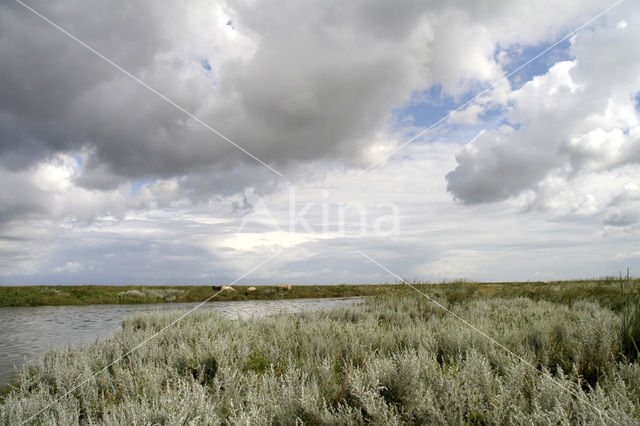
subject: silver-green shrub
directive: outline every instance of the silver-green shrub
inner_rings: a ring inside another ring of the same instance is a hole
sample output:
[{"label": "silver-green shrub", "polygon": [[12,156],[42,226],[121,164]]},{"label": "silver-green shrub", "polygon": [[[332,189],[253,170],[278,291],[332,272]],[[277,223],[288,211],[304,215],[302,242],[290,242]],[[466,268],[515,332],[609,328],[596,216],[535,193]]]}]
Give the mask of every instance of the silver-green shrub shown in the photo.
[{"label": "silver-green shrub", "polygon": [[[640,367],[621,356],[620,316],[593,303],[577,302],[571,307],[523,298],[478,300],[446,306],[522,358],[515,357],[416,293],[375,297],[353,307],[331,311],[232,321],[210,313],[193,313],[111,367],[92,376],[176,319],[180,312],[159,312],[133,316],[110,338],[80,347],[56,348],[24,367],[19,376],[19,389],[8,396],[0,409],[0,424],[18,424],[52,403],[34,422],[42,424],[461,424],[637,424],[640,420]],[[85,379],[89,381],[66,397],[58,399]]]},{"label": "silver-green shrub", "polygon": [[125,298],[142,299],[146,298],[159,299],[169,302],[173,302],[179,297],[185,294],[185,290],[173,289],[157,289],[141,288],[140,290],[136,289],[133,289],[120,292],[116,295],[120,298]]}]

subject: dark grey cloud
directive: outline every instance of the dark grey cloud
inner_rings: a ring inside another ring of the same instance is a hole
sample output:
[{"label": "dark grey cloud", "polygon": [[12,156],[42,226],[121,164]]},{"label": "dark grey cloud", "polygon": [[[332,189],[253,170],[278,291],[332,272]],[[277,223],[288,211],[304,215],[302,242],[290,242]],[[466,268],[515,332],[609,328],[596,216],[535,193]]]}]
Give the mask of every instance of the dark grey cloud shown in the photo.
[{"label": "dark grey cloud", "polygon": [[542,179],[549,171],[561,165],[556,152],[550,151],[543,151],[535,146],[513,143],[511,135],[497,132],[489,132],[479,136],[473,143],[478,145],[479,149],[466,149],[456,156],[458,166],[446,176],[447,182],[447,190],[454,194],[457,199],[467,204],[474,204],[501,201],[520,194],[524,190],[530,189],[532,184]]},{"label": "dark grey cloud", "polygon": [[[256,52],[241,58],[206,58],[214,64],[212,73],[200,67],[196,57],[234,48],[228,40],[219,40],[223,28],[216,28],[213,35],[199,34],[215,44],[208,51],[186,50],[189,42],[180,32],[194,35],[187,12],[167,3],[135,2],[125,12],[115,13],[106,6],[68,0],[53,7],[38,1],[33,6],[119,64],[146,81],[267,162],[285,168],[290,162],[356,156],[367,138],[382,127],[392,105],[401,101],[416,84],[408,54],[390,47],[376,52],[367,47],[381,40],[370,32],[363,36],[354,31],[355,40],[346,44],[339,33],[334,41],[330,27],[343,31],[351,18],[336,12],[334,17],[310,14],[314,20],[290,25],[306,15],[300,5],[284,15],[278,8],[251,8],[239,4],[234,21],[252,40]],[[84,174],[76,183],[90,188],[109,189],[128,179],[181,176],[215,170],[226,173],[235,168],[255,167],[253,160],[149,92],[17,4],[7,4],[0,11],[0,34],[3,64],[0,68],[0,117],[2,121],[0,155],[10,166],[18,160],[22,168],[56,153],[89,149]]]},{"label": "dark grey cloud", "polygon": [[604,223],[607,225],[621,227],[630,227],[640,223],[640,185],[633,183],[629,183],[623,187],[617,190],[617,194],[610,200],[605,210],[605,218]]},{"label": "dark grey cloud", "polygon": [[[285,171],[310,161],[326,160],[366,166],[363,153],[379,135],[388,135],[391,110],[433,83],[444,82],[452,91],[456,82],[490,78],[499,70],[490,58],[497,41],[543,38],[544,30],[530,22],[516,30],[512,20],[526,15],[530,7],[482,1],[477,4],[409,1],[399,3],[373,2],[299,4],[286,1],[264,5],[234,1],[219,4],[195,3],[192,8],[170,2],[136,1],[119,10],[105,3],[68,0],[54,4],[36,0],[32,6],[205,121],[261,159]],[[220,176],[240,170],[266,180],[267,173],[246,171],[262,166],[125,76],[15,2],[7,2],[0,9],[0,80],[0,160],[8,167],[25,167],[59,153],[85,151],[87,157],[77,185],[104,191],[129,180],[197,175]],[[221,179],[218,185],[208,187],[209,193],[241,189],[247,183]],[[559,25],[555,17],[548,18],[544,28]],[[560,8],[560,17],[575,11],[570,7]]]},{"label": "dark grey cloud", "polygon": [[[483,259],[469,245],[495,239],[495,231],[473,235],[476,217],[485,216],[482,228],[490,229],[494,206],[453,206],[441,178],[454,167],[452,148],[415,144],[404,152],[418,162],[403,162],[401,168],[388,167],[378,181],[353,190],[352,167],[366,167],[413,129],[393,129],[392,112],[433,85],[441,83],[444,93],[455,97],[504,75],[494,56],[497,47],[524,46],[549,40],[602,7],[601,0],[556,2],[437,1],[263,2],[197,0],[188,4],[165,1],[138,0],[115,9],[109,2],[32,0],[29,4],[286,175],[286,182],[13,1],[3,2],[0,12],[0,283],[130,283],[209,282],[213,279],[232,279],[267,258],[274,247],[287,246],[293,250],[255,275],[262,283],[278,278],[307,282],[384,280],[387,276],[354,253],[364,246],[399,273],[445,276],[468,258],[470,271]],[[605,99],[606,83],[584,89],[594,95],[579,102],[557,102],[569,97],[569,91],[555,98],[539,90],[514,95],[509,122],[523,124],[519,131],[488,131],[460,154],[449,179],[449,190],[468,204],[502,200],[527,191],[562,166],[605,171],[620,163],[614,155],[604,164],[597,150],[578,150],[565,136],[584,124],[558,113],[558,105],[580,117],[593,111],[591,100]],[[280,198],[279,214],[288,215],[287,184],[311,185],[334,178],[329,196],[314,192],[304,200],[317,203],[308,221],[318,231],[321,200],[331,200],[332,206],[363,198],[373,213],[377,203],[404,197],[411,199],[402,210],[402,235],[385,238],[357,235],[357,225],[346,236],[330,237],[281,233],[268,226],[248,226],[246,234],[236,235],[245,203],[233,195],[251,185],[258,194]],[[623,71],[591,75],[586,66],[572,71],[577,82],[620,80],[632,75],[634,60],[627,57]],[[627,200],[610,207],[612,223],[624,223],[633,201]],[[409,195],[403,192],[418,181],[420,188]],[[621,59],[618,54],[607,61],[609,69]],[[629,144],[628,153],[640,152]]]}]

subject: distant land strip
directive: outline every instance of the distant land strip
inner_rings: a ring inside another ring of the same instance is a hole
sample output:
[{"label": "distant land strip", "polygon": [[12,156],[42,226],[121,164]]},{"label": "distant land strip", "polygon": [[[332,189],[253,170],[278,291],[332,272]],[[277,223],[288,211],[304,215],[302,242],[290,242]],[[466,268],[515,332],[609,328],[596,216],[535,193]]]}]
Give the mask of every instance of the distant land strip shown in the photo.
[{"label": "distant land strip", "polygon": [[[597,301],[615,311],[619,310],[627,298],[638,293],[640,282],[639,278],[621,279],[614,277],[565,281],[539,282],[513,282],[481,283],[462,280],[437,283],[412,282],[427,291],[438,289],[446,293],[449,301],[454,303],[473,298],[483,298],[500,297],[504,298],[527,297],[537,300],[542,299],[557,303],[572,304],[576,299]],[[0,286],[0,307],[51,306],[109,304],[143,304],[177,302],[200,302],[207,299],[216,289],[211,286],[130,286],[87,285],[83,286]],[[407,286],[400,284],[380,284],[346,285],[333,285],[234,286],[232,291],[221,291],[213,301],[266,300],[301,298],[321,298],[367,296],[378,296],[393,291],[407,291]]]}]

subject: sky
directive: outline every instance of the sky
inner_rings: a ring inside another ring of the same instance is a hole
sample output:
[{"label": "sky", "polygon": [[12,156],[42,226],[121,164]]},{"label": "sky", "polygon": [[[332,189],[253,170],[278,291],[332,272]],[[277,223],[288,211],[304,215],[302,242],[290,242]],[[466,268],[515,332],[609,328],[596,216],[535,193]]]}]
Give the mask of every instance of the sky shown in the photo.
[{"label": "sky", "polygon": [[543,281],[616,275],[627,266],[638,275],[640,267],[640,55],[640,7],[632,1],[395,1],[192,1],[136,0],[121,8],[96,0],[8,1],[0,9],[0,285],[77,284],[321,284],[398,282],[398,277],[414,280]]}]

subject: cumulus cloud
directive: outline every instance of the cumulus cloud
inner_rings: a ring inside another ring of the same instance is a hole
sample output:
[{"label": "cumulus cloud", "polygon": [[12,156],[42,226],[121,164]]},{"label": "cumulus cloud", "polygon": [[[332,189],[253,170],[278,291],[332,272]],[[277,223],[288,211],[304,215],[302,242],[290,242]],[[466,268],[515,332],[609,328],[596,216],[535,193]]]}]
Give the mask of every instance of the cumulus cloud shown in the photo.
[{"label": "cumulus cloud", "polygon": [[[53,6],[37,1],[33,5],[55,21],[265,161],[283,169],[295,163],[325,158],[359,165],[370,140],[389,129],[390,111],[434,83],[455,94],[500,76],[501,69],[492,56],[497,45],[538,41],[567,24],[568,17],[580,17],[594,7],[567,1],[540,23],[530,19],[531,6],[502,4],[486,1],[471,4],[442,2],[423,3],[409,1],[391,6],[381,2],[364,2],[303,5],[288,1],[266,5],[233,1],[217,4],[197,2],[188,8],[166,2],[135,2],[123,14],[114,14],[104,5],[68,0]],[[105,191],[129,179],[194,175],[214,176],[219,185],[207,188],[209,193],[241,188],[249,182],[224,181],[223,177],[238,168],[263,180],[271,173],[241,152],[90,53],[15,3],[0,9],[2,52],[0,111],[3,131],[0,154],[7,165],[26,165],[56,153],[85,150],[86,158],[76,184]]]},{"label": "cumulus cloud", "polygon": [[[497,233],[489,228],[496,217],[476,204],[507,200],[504,216],[527,210],[533,217],[553,205],[566,214],[589,212],[613,228],[635,226],[636,189],[631,185],[640,153],[633,88],[637,88],[637,58],[627,53],[640,39],[633,15],[585,30],[571,42],[572,60],[557,62],[548,72],[513,90],[507,81],[453,118],[452,125],[487,127],[456,157],[459,146],[444,141],[405,149],[406,158],[391,160],[375,173],[355,178],[353,168],[366,167],[392,150],[417,124],[393,114],[404,106],[424,102],[431,88],[440,87],[445,98],[461,101],[503,76],[510,65],[501,52],[520,52],[527,46],[549,43],[606,7],[600,0],[524,2],[469,1],[371,1],[302,3],[288,0],[260,3],[238,0],[182,3],[142,0],[115,11],[108,3],[67,0],[54,3],[33,0],[33,7],[285,175],[281,178],[14,2],[0,5],[0,271],[4,283],[46,281],[52,273],[63,283],[82,283],[97,275],[102,283],[176,283],[183,279],[201,283],[236,276],[264,260],[267,253],[286,246],[295,250],[261,272],[262,280],[283,277],[330,281],[361,281],[382,276],[354,263],[354,250],[363,246],[350,235],[309,235],[273,232],[273,227],[248,224],[239,236],[242,217],[257,220],[248,200],[252,193],[264,197],[277,223],[286,223],[288,187],[331,188],[327,202],[333,206],[361,200],[371,208],[391,200],[401,206],[401,236],[363,238],[401,269],[444,274],[463,258],[469,259],[468,274],[483,273],[477,250],[465,246],[467,240],[480,247]],[[506,113],[503,127],[484,126],[488,109]],[[602,180],[589,178],[609,174],[620,190],[603,197]],[[483,215],[487,234],[459,225]],[[306,193],[307,202],[325,202],[324,191]],[[447,183],[450,193],[468,205],[455,206],[444,188]],[[310,227],[320,229],[316,211],[309,214]],[[509,204],[513,196],[526,207]]]},{"label": "cumulus cloud", "polygon": [[[474,204],[500,201],[526,193],[536,199],[528,206],[558,208],[560,194],[573,198],[564,204],[575,204],[578,193],[600,206],[592,212],[599,214],[608,209],[607,197],[603,197],[602,192],[615,193],[622,191],[626,184],[638,177],[631,165],[640,163],[640,116],[636,107],[635,95],[640,91],[640,59],[635,55],[629,55],[629,51],[640,48],[640,14],[629,10],[625,21],[609,20],[593,29],[579,33],[571,40],[571,51],[575,59],[556,63],[546,74],[537,77],[510,93],[503,102],[507,124],[497,129],[483,131],[457,155],[457,167],[447,175],[448,190],[463,203]],[[610,173],[617,173],[616,187],[606,186]],[[593,177],[589,186],[592,192],[587,194],[577,181],[583,183]],[[629,220],[626,215],[613,215],[624,219],[607,221],[621,223]]]}]

